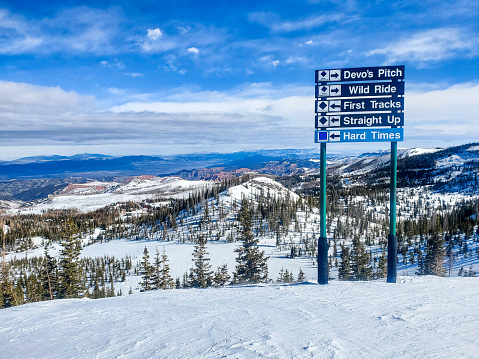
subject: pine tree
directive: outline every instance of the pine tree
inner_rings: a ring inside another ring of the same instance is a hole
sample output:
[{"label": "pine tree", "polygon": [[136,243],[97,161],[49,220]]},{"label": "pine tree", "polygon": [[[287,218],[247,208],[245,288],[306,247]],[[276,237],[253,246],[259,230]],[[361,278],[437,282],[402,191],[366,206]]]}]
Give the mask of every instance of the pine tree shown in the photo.
[{"label": "pine tree", "polygon": [[351,265],[350,250],[349,246],[341,245],[341,263],[338,270],[338,276],[340,280],[349,280],[351,277]]},{"label": "pine tree", "polygon": [[43,300],[50,300],[54,299],[57,295],[57,287],[58,283],[57,272],[57,265],[55,259],[49,255],[48,251],[48,247],[49,246],[45,245],[45,249],[43,261],[42,276],[41,282],[43,290]]},{"label": "pine tree", "polygon": [[13,293],[14,301],[15,305],[20,305],[25,303],[25,298],[23,286],[21,285],[17,282],[13,289]]},{"label": "pine tree", "polygon": [[7,263],[5,257],[6,252],[5,243],[5,235],[2,227],[0,231],[0,235],[2,238],[2,256],[3,254],[2,263],[2,269],[0,275],[1,275],[0,282],[0,308],[5,308],[17,305],[16,299],[14,295],[13,289],[13,285],[12,281],[10,277],[10,267]]},{"label": "pine tree", "polygon": [[147,247],[145,246],[143,254],[142,262],[140,264],[140,271],[142,275],[142,280],[140,283],[140,290],[141,292],[153,290],[153,283],[154,267],[150,264],[149,259],[149,253]]},{"label": "pine tree", "polygon": [[276,281],[276,282],[280,283],[284,283],[285,281],[285,271],[283,267],[280,270],[279,275]]},{"label": "pine tree", "polygon": [[68,218],[66,225],[66,228],[64,232],[64,239],[62,243],[62,248],[60,254],[60,279],[59,298],[75,298],[79,297],[80,291],[82,289],[80,276],[81,272],[79,259],[81,250],[81,243],[79,237],[77,236],[78,230],[72,218]]},{"label": "pine tree", "polygon": [[260,251],[258,245],[258,240],[254,238],[252,231],[252,223],[248,201],[244,198],[241,203],[241,208],[239,218],[241,226],[241,236],[242,246],[236,249],[235,252],[238,253],[236,260],[236,270],[234,273],[234,283],[253,283],[268,282],[268,276],[267,257],[264,257],[264,252]]},{"label": "pine tree", "polygon": [[302,270],[301,267],[298,274],[297,281],[299,283],[303,283],[305,280],[305,274]]},{"label": "pine tree", "polygon": [[352,268],[352,279],[357,280],[368,280],[372,279],[373,275],[372,268],[370,262],[370,255],[366,252],[364,243],[362,243],[358,236],[354,236],[351,256]]},{"label": "pine tree", "polygon": [[222,266],[218,267],[218,268],[214,275],[213,279],[214,285],[218,287],[220,286],[224,286],[230,283],[231,277],[228,273],[228,271],[227,264],[223,264]]},{"label": "pine tree", "polygon": [[208,287],[212,285],[212,275],[211,266],[209,263],[209,258],[207,258],[206,245],[207,240],[205,236],[201,235],[198,239],[198,243],[195,247],[193,255],[194,266],[190,269],[189,280],[189,286],[196,288],[204,288]]},{"label": "pine tree", "polygon": [[386,251],[385,247],[382,248],[381,257],[380,255],[376,274],[376,278],[383,278],[387,277],[387,262]]},{"label": "pine tree", "polygon": [[421,248],[419,246],[418,250],[418,254],[417,259],[418,264],[416,274],[419,275],[424,275],[425,273],[425,264]]},{"label": "pine tree", "polygon": [[174,288],[175,283],[170,274],[170,268],[168,262],[168,258],[166,254],[165,250],[163,250],[163,254],[160,256],[159,252],[157,247],[156,252],[154,268],[154,274],[152,280],[154,289],[161,289],[165,290]]},{"label": "pine tree", "polygon": [[294,281],[294,277],[292,273],[287,269],[285,269],[281,268],[278,279],[277,280],[278,283],[293,283]]},{"label": "pine tree", "polygon": [[152,285],[152,289],[160,289],[161,285],[161,273],[160,275],[161,267],[161,260],[158,248],[156,248],[156,252],[155,259],[153,266],[154,271],[153,271],[151,279]]},{"label": "pine tree", "polygon": [[443,265],[444,258],[445,254],[443,233],[441,225],[438,219],[436,219],[436,224],[432,235],[429,239],[427,243],[426,254],[424,262],[424,274],[429,275],[444,276],[446,271]]},{"label": "pine tree", "polygon": [[9,267],[5,262],[3,265],[0,282],[0,308],[6,308],[17,305],[16,299],[14,295],[14,290],[12,282],[10,278],[10,272]]}]

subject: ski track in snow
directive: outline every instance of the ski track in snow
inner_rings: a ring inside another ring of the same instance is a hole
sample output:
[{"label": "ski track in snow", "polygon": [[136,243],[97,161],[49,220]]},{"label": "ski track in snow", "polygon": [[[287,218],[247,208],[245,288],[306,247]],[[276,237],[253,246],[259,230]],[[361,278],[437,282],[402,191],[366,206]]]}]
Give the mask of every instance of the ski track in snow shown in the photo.
[{"label": "ski track in snow", "polygon": [[390,284],[383,281],[363,282],[343,282],[333,281],[324,286],[314,284],[290,285],[266,285],[218,288],[157,291],[96,300],[84,299],[59,300],[29,304],[0,311],[0,342],[3,358],[242,358],[435,358],[478,358],[477,319],[479,312],[479,278],[399,277],[398,283]]}]

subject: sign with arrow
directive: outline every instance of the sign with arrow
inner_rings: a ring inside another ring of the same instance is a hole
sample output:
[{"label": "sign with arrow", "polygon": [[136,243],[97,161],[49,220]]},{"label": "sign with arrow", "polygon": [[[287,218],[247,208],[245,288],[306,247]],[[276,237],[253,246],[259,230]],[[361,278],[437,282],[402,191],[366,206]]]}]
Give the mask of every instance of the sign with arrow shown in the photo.
[{"label": "sign with arrow", "polygon": [[392,142],[403,141],[403,128],[380,129],[373,128],[369,129],[356,129],[322,130],[315,130],[315,143],[347,142]]},{"label": "sign with arrow", "polygon": [[319,143],[342,142],[378,142],[385,141],[394,142],[403,140],[404,112],[404,93],[405,89],[404,76],[404,66],[385,66],[319,70],[315,71],[316,81],[315,93],[316,97],[315,108],[315,128],[320,130],[315,131],[315,142]]},{"label": "sign with arrow", "polygon": [[397,98],[372,98],[329,100],[316,100],[316,113],[345,112],[349,113],[352,112],[401,112],[404,108],[404,97],[399,97]]},{"label": "sign with arrow", "polygon": [[324,84],[316,85],[316,98],[327,97],[357,97],[380,96],[389,96],[396,97],[404,94],[404,82],[390,83],[392,82],[377,82],[375,83],[362,83],[340,84]]},{"label": "sign with arrow", "polygon": [[389,80],[396,81],[404,79],[404,66],[382,66],[380,67],[368,67],[354,68],[334,69],[316,70],[316,83],[335,82],[344,82],[367,81]]},{"label": "sign with arrow", "polygon": [[351,114],[325,115],[317,114],[315,121],[315,128],[344,127],[350,128],[351,127],[400,127],[404,126],[404,113],[394,114],[379,114],[374,112],[367,114]]},{"label": "sign with arrow", "polygon": [[390,219],[390,233],[388,237],[388,248],[387,283],[396,283],[397,251],[396,222],[397,143],[403,141],[404,131],[404,66],[382,66],[371,67],[315,70],[316,94],[315,110],[316,114],[315,127],[322,130],[315,130],[315,143],[320,143],[320,236],[318,240],[318,253],[317,257],[318,271],[318,284],[328,284],[327,212],[326,189],[326,143],[343,142],[391,142]]}]

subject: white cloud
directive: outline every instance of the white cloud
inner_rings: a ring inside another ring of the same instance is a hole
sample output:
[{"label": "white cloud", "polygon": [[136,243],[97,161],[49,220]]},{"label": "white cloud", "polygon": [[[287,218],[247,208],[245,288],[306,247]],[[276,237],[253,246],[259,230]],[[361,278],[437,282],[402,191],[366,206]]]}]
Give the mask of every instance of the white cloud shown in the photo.
[{"label": "white cloud", "polygon": [[476,142],[479,137],[479,127],[477,123],[477,113],[479,113],[479,84],[465,83],[439,89],[428,90],[434,86],[426,86],[422,84],[418,87],[428,89],[422,92],[406,90],[405,101],[405,137],[411,147],[424,145],[431,146],[447,146],[471,142]]},{"label": "white cloud", "polygon": [[[132,100],[142,96],[133,94],[125,103],[111,108],[95,109],[95,99],[57,88],[43,87],[20,83],[0,82],[0,156],[12,156],[11,149],[27,144],[63,148],[67,146],[75,146],[85,152],[85,147],[97,148],[99,152],[109,153],[107,149],[124,147],[123,154],[127,154],[130,148],[168,149],[173,152],[180,152],[187,147],[196,151],[233,150],[253,148],[312,147],[314,127],[314,101],[313,86],[302,86],[296,85],[280,86],[270,83],[252,83],[227,92],[215,91],[201,91],[195,88],[171,89],[162,94],[144,94],[145,100]],[[426,84],[410,86],[416,90],[406,90],[405,133],[406,140],[401,146],[438,146],[476,141],[479,135],[476,115],[479,111],[479,83],[466,83],[443,88]],[[107,91],[115,95],[128,96],[120,89],[110,87]],[[338,151],[342,146],[334,146],[331,151]]]},{"label": "white cloud", "polygon": [[112,62],[109,62],[105,60],[104,60],[100,62],[104,67],[111,68],[123,69],[127,67],[126,66],[123,62],[116,59]]},{"label": "white cloud", "polygon": [[0,81],[0,115],[17,114],[42,114],[40,115],[50,114],[54,116],[60,113],[91,110],[94,108],[94,98],[90,96],[82,96],[74,92],[68,92],[58,87],[45,87],[22,83]]},{"label": "white cloud", "polygon": [[124,73],[124,74],[133,78],[142,77],[144,77],[144,74],[143,73],[139,73],[133,72],[135,73]]},{"label": "white cloud", "polygon": [[308,41],[304,44],[309,45],[313,45],[313,41],[311,40]]},{"label": "white cloud", "polygon": [[108,92],[114,95],[124,95],[125,93],[125,91],[121,89],[115,88],[117,87],[111,87],[107,89],[107,93]]},{"label": "white cloud", "polygon": [[0,54],[14,54],[32,51],[34,49],[40,46],[43,42],[43,37],[37,33],[39,32],[22,17],[14,15],[5,10],[0,9]]},{"label": "white cloud", "polygon": [[184,35],[190,31],[191,29],[191,27],[189,26],[178,26],[177,28],[179,32],[183,35]]},{"label": "white cloud", "polygon": [[424,31],[415,34],[410,37],[392,43],[383,48],[372,50],[367,55],[385,55],[387,62],[406,61],[415,61],[421,63],[434,61],[438,61],[455,56],[459,54],[470,53],[477,51],[478,41],[462,33],[458,28],[443,28]]},{"label": "white cloud", "polygon": [[[214,26],[208,27],[198,24],[193,28],[188,27],[188,28],[182,30],[178,29],[178,32],[173,31],[163,35],[160,41],[155,41],[146,36],[145,38],[137,40],[137,45],[144,51],[151,53],[166,53],[170,54],[174,53],[178,56],[184,56],[188,53],[197,54],[204,49],[208,49],[210,50],[224,43],[226,35],[224,34],[224,30],[213,27]],[[195,46],[190,46],[194,40]],[[185,36],[186,32],[187,29],[188,36]],[[215,57],[213,54],[210,59]]]},{"label": "white cloud", "polygon": [[309,61],[309,59],[301,57],[288,57],[286,61],[286,64],[303,63],[305,63]]},{"label": "white cloud", "polygon": [[278,60],[276,60],[269,63],[272,64],[274,68],[278,67],[276,66],[281,62]]},{"label": "white cloud", "polygon": [[326,23],[342,21],[343,25],[347,20],[343,14],[336,14],[314,15],[307,18],[296,20],[289,20],[287,21],[281,20],[278,14],[270,12],[257,12],[249,14],[248,19],[251,22],[255,22],[267,27],[274,32],[290,32],[304,30],[309,30],[323,25]]},{"label": "white cloud", "polygon": [[156,40],[161,37],[163,36],[162,31],[158,28],[154,28],[156,29],[148,29],[147,32],[147,37],[152,40]]},{"label": "white cloud", "polygon": [[108,54],[118,52],[119,48],[115,47],[121,15],[116,9],[101,10],[84,7],[78,7],[59,11],[54,17],[38,20],[25,18],[0,9],[0,53],[7,54],[39,53],[46,54],[58,52]]},{"label": "white cloud", "polygon": [[195,47],[189,47],[191,48],[187,48],[187,50],[185,50],[196,55],[197,54],[200,52],[199,49],[198,49]]}]

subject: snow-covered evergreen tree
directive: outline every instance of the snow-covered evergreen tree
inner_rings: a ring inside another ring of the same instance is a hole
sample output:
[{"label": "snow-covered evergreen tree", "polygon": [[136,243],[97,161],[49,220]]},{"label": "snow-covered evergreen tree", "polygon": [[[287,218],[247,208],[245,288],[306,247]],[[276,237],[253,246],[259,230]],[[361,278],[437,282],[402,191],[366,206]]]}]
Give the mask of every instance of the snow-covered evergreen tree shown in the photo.
[{"label": "snow-covered evergreen tree", "polygon": [[160,256],[159,252],[157,247],[156,252],[154,267],[154,273],[152,279],[154,289],[173,289],[175,285],[174,281],[170,274],[170,268],[168,262],[168,258],[166,254],[165,250],[163,250],[163,254]]},{"label": "snow-covered evergreen tree", "polygon": [[382,249],[381,255],[379,258],[378,265],[376,273],[376,278],[386,278],[387,276],[387,264],[386,249],[384,246]]},{"label": "snow-covered evergreen tree", "polygon": [[427,243],[426,254],[424,262],[424,274],[428,275],[445,276],[446,271],[443,265],[445,253],[443,232],[442,227],[439,220],[436,218],[436,223],[434,228],[433,233],[429,238]]},{"label": "snow-covered evergreen tree", "polygon": [[228,273],[228,271],[227,264],[223,264],[222,266],[218,267],[218,268],[214,275],[213,281],[215,286],[223,286],[228,285],[231,279],[231,277]]},{"label": "snow-covered evergreen tree", "polygon": [[258,245],[258,241],[254,236],[252,232],[252,222],[249,207],[249,202],[244,198],[241,203],[241,208],[239,216],[239,220],[241,225],[241,235],[240,239],[242,243],[241,247],[237,248],[234,252],[238,253],[236,260],[236,269],[234,273],[234,283],[253,283],[268,282],[268,276],[267,257],[264,256],[264,252],[260,251]]},{"label": "snow-covered evergreen tree", "polygon": [[301,267],[298,274],[297,281],[299,283],[303,283],[305,280],[305,274],[302,270]]},{"label": "snow-covered evergreen tree", "polygon": [[196,245],[194,250],[193,255],[194,266],[190,269],[189,280],[189,286],[197,288],[204,288],[208,287],[212,285],[212,275],[211,266],[209,263],[209,258],[207,258],[206,246],[207,240],[205,236],[201,235],[198,240],[198,244]]},{"label": "snow-covered evergreen tree", "polygon": [[56,260],[49,254],[47,245],[45,245],[45,248],[43,260],[43,271],[41,274],[41,283],[43,290],[43,300],[50,300],[56,298],[57,294],[58,287],[57,268]]},{"label": "snow-covered evergreen tree", "polygon": [[149,253],[147,247],[145,246],[141,263],[141,267],[140,269],[142,276],[142,280],[140,283],[140,291],[148,291],[153,289],[153,283],[154,267],[150,264],[149,257]]},{"label": "snow-covered evergreen tree", "polygon": [[62,242],[62,248],[60,254],[60,277],[59,298],[74,298],[79,297],[80,291],[82,287],[80,275],[81,275],[81,271],[79,259],[81,251],[81,243],[78,235],[78,229],[72,218],[69,218],[66,224],[66,229],[64,233],[64,238]]},{"label": "snow-covered evergreen tree", "polygon": [[338,276],[340,280],[349,280],[351,277],[351,265],[350,250],[349,246],[341,245],[341,262],[339,266],[338,272]]},{"label": "snow-covered evergreen tree", "polygon": [[355,236],[353,240],[351,257],[352,279],[357,280],[370,280],[373,278],[373,274],[369,254],[366,252],[364,243],[362,243],[358,236]]}]

